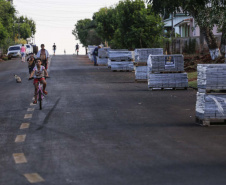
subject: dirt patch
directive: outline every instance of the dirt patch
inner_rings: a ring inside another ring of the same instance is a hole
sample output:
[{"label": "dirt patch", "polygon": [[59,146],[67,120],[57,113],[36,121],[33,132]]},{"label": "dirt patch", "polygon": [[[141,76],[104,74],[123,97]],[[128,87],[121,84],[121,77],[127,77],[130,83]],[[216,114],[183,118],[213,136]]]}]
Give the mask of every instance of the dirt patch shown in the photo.
[{"label": "dirt patch", "polygon": [[203,56],[198,56],[186,55],[184,56],[184,60],[185,64],[184,62],[185,70],[187,72],[193,72],[197,71],[197,64],[217,64],[224,63],[225,59],[224,56],[221,57],[217,59],[213,60],[212,60],[210,55],[208,54]]}]

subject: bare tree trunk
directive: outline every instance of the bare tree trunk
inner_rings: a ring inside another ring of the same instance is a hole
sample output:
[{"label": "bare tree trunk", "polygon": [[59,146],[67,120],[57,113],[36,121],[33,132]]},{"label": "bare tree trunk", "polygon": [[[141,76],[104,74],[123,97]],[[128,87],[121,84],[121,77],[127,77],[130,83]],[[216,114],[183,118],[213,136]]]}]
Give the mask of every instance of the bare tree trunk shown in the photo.
[{"label": "bare tree trunk", "polygon": [[211,30],[207,27],[203,27],[199,29],[201,29],[201,31],[205,37],[205,39],[209,48],[209,50],[212,60],[214,60],[219,57],[221,56],[219,48],[218,49],[216,38],[215,38],[213,33],[212,30]]}]

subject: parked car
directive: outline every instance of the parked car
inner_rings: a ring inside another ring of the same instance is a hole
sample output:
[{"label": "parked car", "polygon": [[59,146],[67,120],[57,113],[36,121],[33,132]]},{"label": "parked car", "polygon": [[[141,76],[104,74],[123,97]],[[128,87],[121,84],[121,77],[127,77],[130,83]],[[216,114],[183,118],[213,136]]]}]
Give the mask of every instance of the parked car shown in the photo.
[{"label": "parked car", "polygon": [[26,54],[29,55],[31,53],[33,53],[33,48],[30,44],[26,44]]},{"label": "parked car", "polygon": [[21,50],[21,45],[13,45],[15,46],[10,46],[8,49],[7,56],[11,55],[9,56],[13,57],[21,57],[20,48]]}]

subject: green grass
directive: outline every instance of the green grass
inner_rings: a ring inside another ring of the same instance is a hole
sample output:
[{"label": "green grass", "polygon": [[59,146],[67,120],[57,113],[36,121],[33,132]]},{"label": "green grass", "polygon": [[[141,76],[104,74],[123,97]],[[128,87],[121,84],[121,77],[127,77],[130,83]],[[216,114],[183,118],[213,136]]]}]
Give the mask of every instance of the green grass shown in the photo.
[{"label": "green grass", "polygon": [[189,73],[188,74],[188,79],[197,78],[197,72],[191,72]]},{"label": "green grass", "polygon": [[[188,79],[197,79],[197,72],[190,72],[192,73],[188,73]],[[197,80],[192,80],[194,81],[189,81],[188,83],[189,87],[197,88]]]},{"label": "green grass", "polygon": [[197,88],[197,80],[193,81],[188,82],[189,87]]}]

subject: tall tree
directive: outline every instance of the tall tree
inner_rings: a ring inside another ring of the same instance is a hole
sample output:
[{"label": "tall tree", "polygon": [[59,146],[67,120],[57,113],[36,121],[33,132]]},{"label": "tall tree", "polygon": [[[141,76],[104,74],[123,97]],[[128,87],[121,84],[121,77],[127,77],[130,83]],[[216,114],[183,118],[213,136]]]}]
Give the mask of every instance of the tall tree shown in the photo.
[{"label": "tall tree", "polygon": [[75,25],[75,27],[73,31],[72,29],[72,34],[74,35],[76,39],[80,40],[84,47],[88,47],[88,45],[93,45],[100,44],[100,38],[97,34],[95,30],[95,26],[94,22],[90,19],[85,19],[83,20],[79,20]]},{"label": "tall tree", "polygon": [[[222,27],[221,23],[224,19],[225,10],[223,4],[223,0],[198,0],[200,1],[194,0],[174,0],[176,1],[164,0],[161,1],[157,0],[149,0],[149,3],[151,3],[155,12],[160,13],[166,12],[171,13],[176,11],[182,7],[183,11],[188,12],[195,20],[201,31],[205,37],[206,42],[207,42],[212,59],[214,59],[220,56],[220,52],[218,46],[217,47],[217,42],[212,31],[214,24],[219,25],[217,26]],[[218,16],[218,21],[217,19]]]}]

